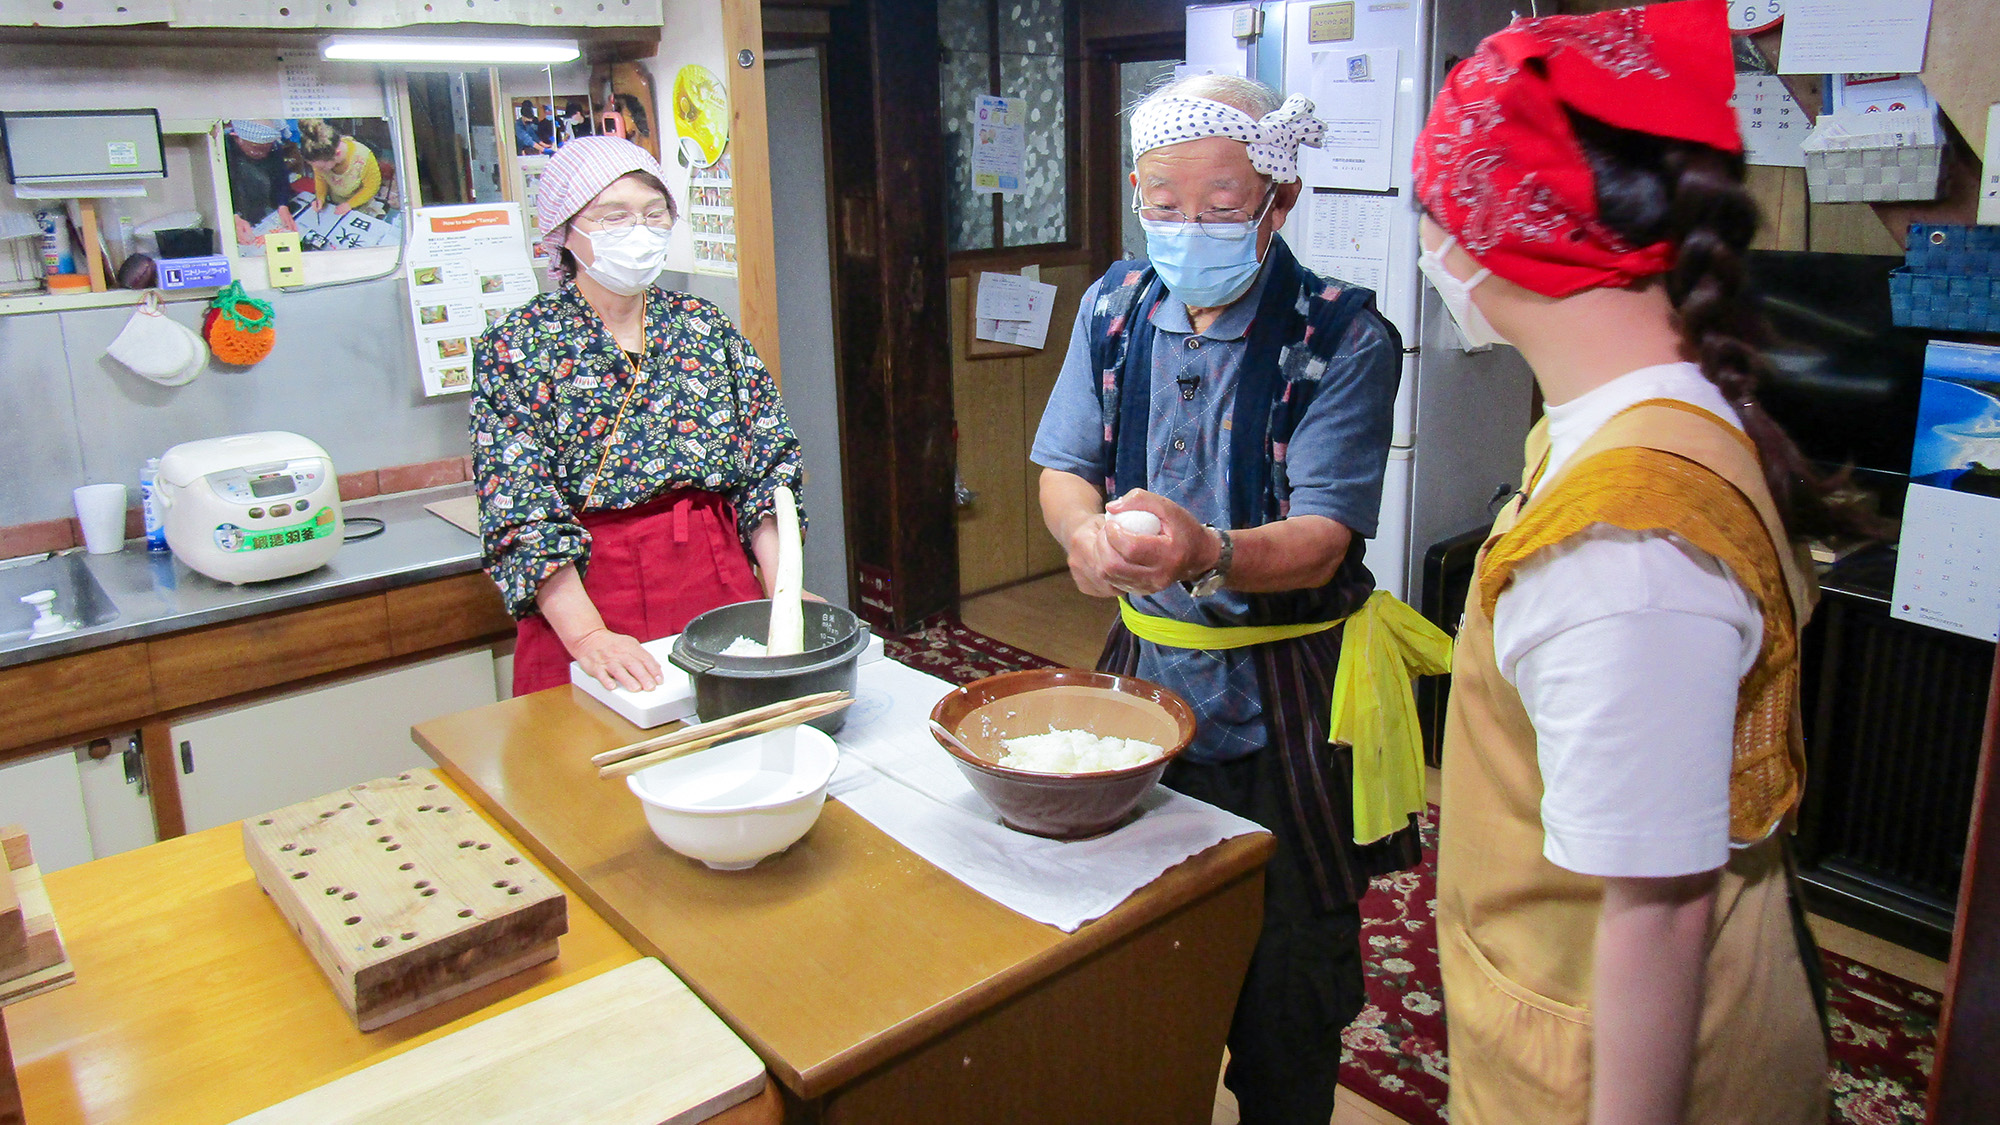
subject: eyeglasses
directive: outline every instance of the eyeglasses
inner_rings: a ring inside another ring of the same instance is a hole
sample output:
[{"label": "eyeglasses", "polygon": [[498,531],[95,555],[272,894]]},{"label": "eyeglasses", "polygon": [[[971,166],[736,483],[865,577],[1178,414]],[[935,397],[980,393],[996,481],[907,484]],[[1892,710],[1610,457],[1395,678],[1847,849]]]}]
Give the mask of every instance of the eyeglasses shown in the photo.
[{"label": "eyeglasses", "polygon": [[1144,221],[1192,223],[1197,225],[1203,234],[1218,239],[1237,239],[1242,237],[1241,224],[1261,222],[1275,200],[1275,184],[1267,190],[1263,200],[1254,212],[1238,208],[1220,208],[1205,210],[1192,217],[1177,209],[1144,205],[1136,185],[1130,209]]},{"label": "eyeglasses", "polygon": [[660,231],[671,230],[676,218],[669,210],[662,206],[642,213],[625,210],[616,210],[593,216],[578,216],[595,224],[598,229],[606,231],[630,230],[642,223],[647,226]]}]

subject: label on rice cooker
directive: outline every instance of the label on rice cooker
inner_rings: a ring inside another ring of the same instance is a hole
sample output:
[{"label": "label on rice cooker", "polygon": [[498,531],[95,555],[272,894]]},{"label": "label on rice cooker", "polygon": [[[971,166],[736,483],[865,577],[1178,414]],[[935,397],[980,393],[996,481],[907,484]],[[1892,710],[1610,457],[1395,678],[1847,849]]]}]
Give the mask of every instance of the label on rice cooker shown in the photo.
[{"label": "label on rice cooker", "polygon": [[241,528],[231,522],[218,525],[214,532],[214,540],[219,549],[229,553],[239,553],[302,543],[328,537],[334,533],[334,515],[330,508],[322,506],[314,517],[301,523],[280,528],[264,530]]}]

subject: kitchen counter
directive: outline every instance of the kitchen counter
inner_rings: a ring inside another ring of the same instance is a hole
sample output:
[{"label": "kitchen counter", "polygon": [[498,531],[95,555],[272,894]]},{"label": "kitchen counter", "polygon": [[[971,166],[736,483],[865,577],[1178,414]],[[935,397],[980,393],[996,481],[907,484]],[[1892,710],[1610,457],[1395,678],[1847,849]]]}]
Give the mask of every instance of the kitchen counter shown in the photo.
[{"label": "kitchen counter", "polygon": [[[261,892],[243,856],[241,826],[232,824],[48,874],[47,888],[76,973],[76,983],[0,1010],[0,1051],[10,1038],[28,1122],[37,1125],[78,1122],[146,1122],[150,1125],[206,1125],[229,1121],[638,958],[640,954],[572,893],[558,957],[369,1032],[360,1033],[283,917]],[[780,1100],[773,1083],[762,1095],[712,1118],[713,1125],[777,1125]]]},{"label": "kitchen counter", "polygon": [[383,533],[343,545],[330,561],[313,571],[283,579],[240,586],[219,582],[192,571],[170,554],[147,552],[141,540],[131,540],[123,552],[103,555],[77,554],[118,610],[118,617],[99,625],[36,640],[0,641],[0,668],[257,615],[371,593],[478,570],[481,562],[480,540],[424,509],[428,503],[471,494],[472,484],[462,483],[344,503],[344,518],[372,517],[385,521]]}]

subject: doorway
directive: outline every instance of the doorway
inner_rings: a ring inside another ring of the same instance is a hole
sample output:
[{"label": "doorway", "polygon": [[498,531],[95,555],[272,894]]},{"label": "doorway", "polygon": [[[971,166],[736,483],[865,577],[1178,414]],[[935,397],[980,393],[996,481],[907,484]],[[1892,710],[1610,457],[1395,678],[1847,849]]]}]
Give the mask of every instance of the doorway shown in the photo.
[{"label": "doorway", "polygon": [[842,461],[841,387],[837,365],[827,183],[825,109],[821,48],[812,46],[768,49],[765,64],[783,400],[792,425],[802,445],[809,529],[804,542],[804,587],[836,605],[850,607],[850,570],[847,549]]}]

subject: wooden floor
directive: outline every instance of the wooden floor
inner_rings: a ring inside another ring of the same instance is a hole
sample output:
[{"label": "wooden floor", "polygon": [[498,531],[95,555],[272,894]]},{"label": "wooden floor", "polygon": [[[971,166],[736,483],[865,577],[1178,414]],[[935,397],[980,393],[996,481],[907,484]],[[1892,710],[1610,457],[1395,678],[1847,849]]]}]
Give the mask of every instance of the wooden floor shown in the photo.
[{"label": "wooden floor", "polygon": [[[1019,648],[1071,666],[1093,667],[1117,608],[1113,601],[1086,597],[1076,589],[1067,572],[997,590],[965,600],[961,608],[962,621],[972,629]],[[1945,963],[1815,915],[1810,921],[1821,947],[1938,992],[1944,990]],[[1407,1123],[1342,1087],[1331,1125],[1403,1125]],[[1234,1098],[1218,1084],[1212,1125],[1236,1125],[1238,1115]],[[1431,790],[1435,801],[1436,776],[1433,770]]]}]

